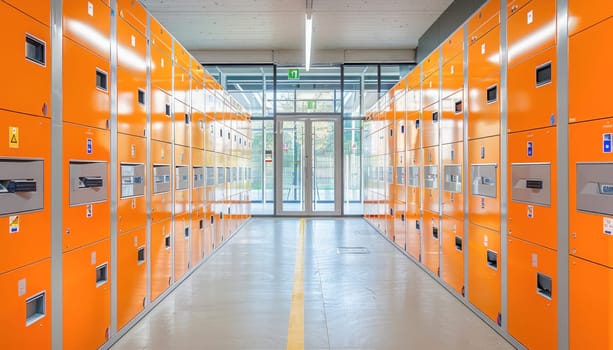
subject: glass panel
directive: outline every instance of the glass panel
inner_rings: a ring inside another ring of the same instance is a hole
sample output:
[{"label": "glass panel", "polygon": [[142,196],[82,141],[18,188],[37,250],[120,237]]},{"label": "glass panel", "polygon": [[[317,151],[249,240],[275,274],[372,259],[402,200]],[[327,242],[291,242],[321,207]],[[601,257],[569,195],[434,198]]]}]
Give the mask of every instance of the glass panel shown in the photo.
[{"label": "glass panel", "polygon": [[253,215],[272,215],[274,211],[274,132],[272,120],[252,120],[252,137],[251,162],[251,191],[250,196],[252,203],[251,209]]},{"label": "glass panel", "polygon": [[[308,73],[303,68],[297,67],[277,67],[277,113],[340,113],[341,105],[341,71],[340,66],[332,66],[328,67],[312,67]],[[295,73],[296,69],[300,72],[297,76]]]},{"label": "glass panel", "polygon": [[287,212],[305,211],[303,184],[304,178],[304,165],[305,121],[283,121],[281,129],[282,135],[282,142],[281,146],[282,158],[282,211]]},{"label": "glass panel", "polygon": [[312,195],[313,201],[312,210],[315,212],[330,212],[335,211],[335,146],[335,122],[328,120],[312,121],[312,173]]},{"label": "glass panel", "polygon": [[380,97],[386,93],[402,78],[407,75],[410,70],[416,65],[414,64],[395,64],[391,65],[381,65],[381,84]]},{"label": "glass panel", "polygon": [[344,146],[344,158],[343,162],[344,170],[344,213],[350,215],[363,215],[362,186],[361,145],[361,129],[362,121],[356,120],[348,121],[344,122],[343,140]]},{"label": "glass panel", "polygon": [[349,118],[359,118],[364,116],[366,111],[378,100],[378,65],[345,65],[344,72],[344,95],[343,99],[344,107],[344,117]]}]

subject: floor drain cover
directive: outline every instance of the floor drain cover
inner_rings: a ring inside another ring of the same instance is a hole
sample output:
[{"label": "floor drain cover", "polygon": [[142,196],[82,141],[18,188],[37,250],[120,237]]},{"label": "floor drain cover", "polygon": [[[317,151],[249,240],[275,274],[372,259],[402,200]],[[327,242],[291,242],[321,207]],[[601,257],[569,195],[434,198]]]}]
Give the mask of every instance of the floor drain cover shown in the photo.
[{"label": "floor drain cover", "polygon": [[363,247],[338,247],[337,250],[337,254],[368,254],[369,252],[367,248]]}]

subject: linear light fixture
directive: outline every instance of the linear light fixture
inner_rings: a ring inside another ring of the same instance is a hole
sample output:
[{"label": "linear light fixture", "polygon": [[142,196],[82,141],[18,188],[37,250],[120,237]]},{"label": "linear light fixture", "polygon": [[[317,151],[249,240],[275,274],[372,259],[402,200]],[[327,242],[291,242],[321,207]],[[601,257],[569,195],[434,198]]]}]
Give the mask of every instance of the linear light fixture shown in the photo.
[{"label": "linear light fixture", "polygon": [[312,38],[312,15],[308,12],[305,16],[305,68],[307,72],[310,70],[311,60]]}]

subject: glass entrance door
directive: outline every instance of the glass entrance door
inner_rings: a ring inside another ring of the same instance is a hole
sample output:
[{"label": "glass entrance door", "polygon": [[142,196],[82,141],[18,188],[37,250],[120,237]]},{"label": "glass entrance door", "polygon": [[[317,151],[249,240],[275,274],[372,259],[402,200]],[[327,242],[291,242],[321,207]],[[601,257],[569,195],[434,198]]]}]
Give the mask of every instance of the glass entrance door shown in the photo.
[{"label": "glass entrance door", "polygon": [[276,187],[276,215],[341,215],[341,209],[341,140],[340,117],[300,117],[277,117],[276,145],[277,149]]}]

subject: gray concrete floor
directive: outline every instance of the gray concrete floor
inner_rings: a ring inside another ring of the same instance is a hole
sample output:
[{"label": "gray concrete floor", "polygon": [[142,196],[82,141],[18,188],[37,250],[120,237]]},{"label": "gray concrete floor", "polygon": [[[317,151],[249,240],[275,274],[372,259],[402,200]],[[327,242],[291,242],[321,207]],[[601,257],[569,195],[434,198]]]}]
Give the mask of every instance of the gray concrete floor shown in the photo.
[{"label": "gray concrete floor", "polygon": [[[304,291],[304,329],[305,349],[512,349],[510,345],[456,299],[397,250],[360,218],[339,219],[307,219],[305,234]],[[300,219],[261,218],[252,220],[233,238],[139,323],[114,345],[113,350],[133,349],[285,349],[286,345],[298,234]],[[338,247],[366,247],[368,254],[338,254]]]}]

